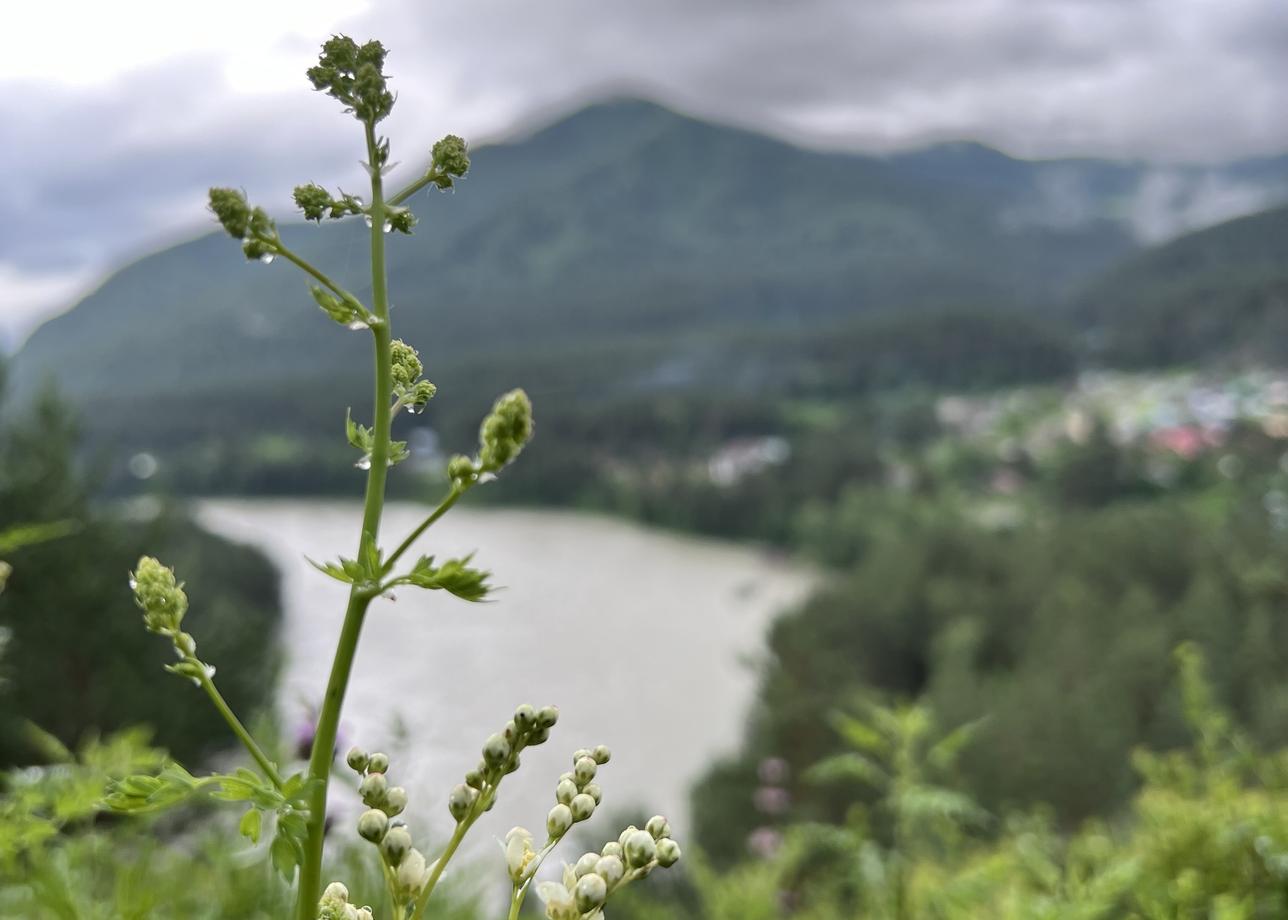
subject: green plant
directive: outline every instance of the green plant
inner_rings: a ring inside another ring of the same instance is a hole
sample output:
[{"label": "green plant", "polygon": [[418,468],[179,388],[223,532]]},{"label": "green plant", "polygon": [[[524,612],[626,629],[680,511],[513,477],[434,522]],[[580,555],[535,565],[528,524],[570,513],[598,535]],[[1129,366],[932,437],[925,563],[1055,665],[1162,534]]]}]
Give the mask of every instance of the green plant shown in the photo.
[{"label": "green plant", "polygon": [[[200,687],[251,756],[255,767],[198,778],[172,761],[158,772],[128,776],[111,785],[104,803],[122,813],[145,813],[167,808],[201,793],[246,805],[239,831],[255,843],[271,829],[271,860],[287,881],[299,874],[294,915],[298,920],[372,920],[372,909],[351,904],[348,889],[338,881],[322,888],[327,792],[333,768],[338,723],[364,621],[373,601],[399,585],[441,590],[473,603],[487,597],[489,573],[474,566],[470,558],[439,561],[424,555],[407,564],[414,543],[469,490],[496,477],[521,452],[533,433],[532,406],[521,389],[502,395],[481,425],[477,454],[454,456],[447,465],[448,490],[433,512],[389,552],[381,547],[381,523],[388,470],[408,456],[406,443],[391,440],[391,422],[398,412],[419,413],[435,394],[414,348],[392,337],[386,277],[386,233],[410,233],[417,221],[405,203],[427,186],[451,190],[470,167],[466,144],[453,135],[434,144],[429,169],[401,190],[388,195],[383,184],[391,168],[389,142],[376,131],[395,103],[384,73],[386,51],[381,44],[337,36],[324,43],[318,65],[307,72],[314,87],[340,101],[364,128],[370,201],[310,184],[296,187],[293,198],[308,220],[362,215],[370,226],[371,284],[368,304],[286,246],[269,214],[232,188],[211,189],[210,209],[251,260],[290,262],[311,278],[311,294],[325,314],[344,328],[370,333],[374,346],[374,409],[369,428],[346,415],[346,434],[368,479],[356,556],[316,565],[321,572],[350,586],[348,603],[306,770],[287,776],[238,719],[215,684],[215,668],[199,656],[195,637],[181,628],[189,600],[173,571],[151,557],[142,557],[130,581],[147,629],[171,642],[178,660],[166,669]],[[352,749],[345,760],[357,776],[357,791],[368,808],[358,822],[358,835],[374,844],[395,920],[423,917],[444,870],[473,824],[495,803],[502,778],[517,769],[523,748],[545,743],[559,716],[556,708],[524,705],[482,747],[482,760],[449,795],[448,808],[457,826],[440,855],[430,862],[417,848],[403,818],[408,792],[388,782],[389,757]],[[656,817],[643,830],[631,827],[597,854],[588,854],[566,870],[563,881],[537,885],[551,920],[599,917],[604,902],[623,886],[680,859],[665,818]],[[507,866],[512,885],[510,918],[517,916],[541,863],[574,825],[590,817],[603,796],[594,776],[610,755],[603,746],[574,753],[572,770],[559,780],[543,847],[533,850],[531,833],[516,827],[507,837]]]}]

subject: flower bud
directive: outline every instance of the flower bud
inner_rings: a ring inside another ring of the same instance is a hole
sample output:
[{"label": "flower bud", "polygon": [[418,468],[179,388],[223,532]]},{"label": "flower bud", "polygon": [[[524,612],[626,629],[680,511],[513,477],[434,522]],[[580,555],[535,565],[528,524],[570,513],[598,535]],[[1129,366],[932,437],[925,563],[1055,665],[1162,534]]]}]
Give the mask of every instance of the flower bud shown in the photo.
[{"label": "flower bud", "polygon": [[250,208],[244,195],[239,191],[228,188],[209,188],[209,208],[229,235],[238,240],[243,239],[248,233],[251,215]]},{"label": "flower bud", "polygon": [[463,139],[455,135],[447,135],[433,145],[431,153],[431,161],[436,170],[449,176],[456,177],[462,176],[468,171],[470,163],[466,143]]},{"label": "flower bud", "polygon": [[463,455],[455,455],[448,461],[447,474],[449,479],[455,487],[462,488],[474,482],[477,472],[473,460]]},{"label": "flower bud", "polygon": [[671,837],[671,830],[669,824],[664,816],[659,815],[655,815],[647,822],[646,827],[647,832],[656,840]]},{"label": "flower bud", "polygon": [[612,841],[605,844],[601,851],[602,856],[606,857],[613,856],[620,859],[623,855],[623,849],[621,843],[616,841]]},{"label": "flower bud", "polygon": [[136,604],[143,610],[145,626],[149,631],[166,634],[177,631],[188,606],[188,602],[182,583],[176,581],[173,570],[164,566],[156,558],[146,556],[141,558],[131,578]]},{"label": "flower bud", "polygon": [[547,828],[550,838],[560,838],[569,830],[573,823],[573,817],[569,806],[561,803],[554,806],[550,811],[547,818]]},{"label": "flower bud", "polygon": [[668,838],[661,839],[657,843],[657,856],[658,864],[664,868],[668,868],[678,862],[681,857],[681,850],[678,844],[672,839]]},{"label": "flower bud", "polygon": [[649,863],[655,858],[657,852],[655,840],[647,831],[635,830],[627,839],[624,844],[624,849],[627,865],[633,869],[641,868]]},{"label": "flower bud", "polygon": [[552,706],[546,706],[537,711],[537,724],[539,728],[546,729],[552,728],[557,722],[559,715],[558,707]]},{"label": "flower bud", "polygon": [[584,757],[591,757],[591,752],[587,749],[577,749],[572,756],[572,761],[575,765],[578,761]]},{"label": "flower bud", "polygon": [[469,814],[479,794],[468,786],[462,784],[456,786],[449,796],[449,813],[458,822],[463,821]]},{"label": "flower bud", "polygon": [[596,874],[592,873],[581,878],[577,883],[575,890],[575,897],[578,910],[585,914],[603,905],[607,896],[607,886],[605,880]]},{"label": "flower bud", "polygon": [[503,738],[513,746],[521,734],[518,727],[514,720],[510,720],[505,725],[501,733]]},{"label": "flower bud", "polygon": [[358,833],[362,838],[374,843],[379,843],[384,837],[388,829],[389,817],[384,811],[377,809],[369,809],[360,816],[358,823]]},{"label": "flower bud", "polygon": [[486,741],[482,751],[483,758],[489,767],[499,767],[511,753],[511,745],[499,734],[493,734]]},{"label": "flower bud", "polygon": [[477,790],[482,788],[484,780],[483,771],[478,769],[473,769],[466,773],[464,779],[466,785]]},{"label": "flower bud", "polygon": [[578,879],[594,871],[597,864],[600,858],[599,854],[589,852],[582,855],[578,860],[574,866],[574,875]]},{"label": "flower bud", "polygon": [[408,796],[406,790],[400,786],[388,788],[385,798],[385,809],[390,816],[395,816],[402,813],[405,809],[408,801]]},{"label": "flower bud", "polygon": [[603,855],[598,860],[594,869],[595,873],[603,878],[611,886],[621,880],[625,873],[625,867],[621,858],[616,855]]},{"label": "flower bud", "polygon": [[599,765],[607,764],[611,758],[611,750],[606,746],[601,744],[596,747],[589,753],[593,760]]},{"label": "flower bud", "polygon": [[398,867],[411,848],[412,844],[410,835],[405,826],[396,826],[389,829],[380,844],[381,852],[388,864],[393,867]]},{"label": "flower bud", "polygon": [[358,773],[362,773],[366,771],[369,761],[368,755],[358,747],[355,746],[350,749],[346,755],[346,762],[349,767]]},{"label": "flower bud", "polygon": [[385,775],[379,772],[369,772],[364,777],[359,786],[359,793],[364,803],[371,807],[376,807],[382,805],[387,791],[387,781]]},{"label": "flower bud", "polygon": [[480,446],[479,459],[481,469],[486,472],[497,472],[513,460],[523,448],[532,435],[533,427],[531,402],[524,391],[517,389],[505,394],[496,401],[491,412],[483,421],[480,427]]},{"label": "flower bud", "polygon": [[545,743],[550,738],[550,730],[547,728],[534,728],[528,736],[528,745],[535,746]]},{"label": "flower bud", "polygon": [[580,793],[574,797],[569,807],[575,822],[580,822],[588,819],[594,812],[596,804],[592,797],[584,793]]},{"label": "flower bud", "polygon": [[529,732],[536,726],[536,712],[533,706],[527,704],[523,704],[516,708],[514,715],[513,720],[519,730],[525,733]]},{"label": "flower bud", "polygon": [[570,805],[574,797],[579,793],[576,784],[570,779],[564,779],[559,782],[556,788],[556,796],[557,802]]},{"label": "flower bud", "polygon": [[599,784],[591,782],[585,785],[581,791],[591,796],[597,805],[602,802],[602,789]]},{"label": "flower bud", "polygon": [[387,755],[383,753],[377,752],[370,755],[367,768],[369,772],[376,773],[387,773],[389,766],[389,759]]},{"label": "flower bud", "polygon": [[343,904],[348,902],[349,894],[347,887],[341,883],[336,881],[327,885],[322,897],[329,900]]},{"label": "flower bud", "polygon": [[593,780],[597,771],[597,766],[594,760],[588,756],[584,756],[577,760],[574,771],[575,780],[579,787],[583,786]]},{"label": "flower bud", "polygon": [[404,856],[397,869],[396,879],[401,891],[411,897],[419,895],[427,880],[427,868],[424,856],[417,849],[413,848]]},{"label": "flower bud", "polygon": [[635,825],[629,825],[620,835],[618,841],[619,845],[624,848],[627,841],[638,829]]}]

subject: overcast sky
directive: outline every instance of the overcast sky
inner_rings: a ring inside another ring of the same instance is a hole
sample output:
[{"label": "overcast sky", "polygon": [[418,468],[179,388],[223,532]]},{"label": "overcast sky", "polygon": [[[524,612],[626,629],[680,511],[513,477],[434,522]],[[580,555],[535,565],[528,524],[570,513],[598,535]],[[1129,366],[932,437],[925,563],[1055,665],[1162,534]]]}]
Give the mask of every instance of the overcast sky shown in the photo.
[{"label": "overcast sky", "polygon": [[303,180],[351,182],[361,142],[332,101],[310,91],[302,75],[322,39],[336,31],[382,39],[391,50],[388,68],[404,102],[387,124],[406,160],[448,130],[477,142],[505,137],[519,126],[624,88],[702,116],[759,128],[808,145],[880,151],[945,138],[975,138],[1024,157],[1075,154],[1206,162],[1288,150],[1288,0],[455,0],[42,0],[3,4],[0,32],[7,37],[0,67],[0,343],[20,337],[38,317],[67,304],[119,262],[204,226],[204,190],[211,184],[240,184],[259,200],[288,202],[289,188]]}]

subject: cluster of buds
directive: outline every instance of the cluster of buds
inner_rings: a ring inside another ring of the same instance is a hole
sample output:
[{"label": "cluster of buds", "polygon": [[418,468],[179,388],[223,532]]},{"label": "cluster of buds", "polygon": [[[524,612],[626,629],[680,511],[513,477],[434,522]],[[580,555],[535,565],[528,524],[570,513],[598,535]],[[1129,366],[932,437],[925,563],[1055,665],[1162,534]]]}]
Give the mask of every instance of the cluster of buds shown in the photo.
[{"label": "cluster of buds", "polygon": [[243,250],[248,259],[257,259],[266,263],[271,262],[277,253],[280,242],[275,224],[262,208],[250,206],[243,193],[235,189],[214,187],[209,190],[209,207],[229,235],[242,242]]},{"label": "cluster of buds", "polygon": [[418,896],[428,881],[429,871],[424,855],[412,846],[412,839],[405,821],[398,817],[406,808],[408,798],[404,787],[388,785],[389,757],[379,752],[369,754],[354,746],[346,756],[346,762],[361,778],[358,791],[367,809],[358,819],[357,829],[360,836],[377,847],[396,884],[398,897],[408,901]]},{"label": "cluster of buds", "polygon": [[373,124],[388,115],[394,103],[394,96],[388,89],[383,67],[387,51],[379,41],[368,41],[360,46],[348,36],[335,36],[324,43],[318,64],[307,71],[307,75],[316,90],[323,91],[339,101],[360,121]]},{"label": "cluster of buds", "polygon": [[485,477],[493,476],[515,459],[532,436],[534,428],[531,402],[523,389],[515,389],[499,397],[480,427],[480,450],[476,460],[458,454],[448,463],[448,477],[455,487],[463,489]]},{"label": "cluster of buds", "polygon": [[360,197],[341,192],[340,197],[334,197],[324,188],[314,183],[309,183],[295,187],[292,198],[308,220],[313,220],[320,223],[323,218],[339,219],[349,215],[355,215],[363,212],[364,203]]},{"label": "cluster of buds", "polygon": [[142,611],[145,626],[150,632],[170,638],[180,663],[166,666],[168,671],[188,677],[200,686],[203,677],[212,677],[215,669],[196,660],[196,643],[192,635],[179,628],[188,607],[188,599],[183,589],[183,583],[177,581],[173,570],[152,557],[143,556],[128,580],[138,606]]},{"label": "cluster of buds", "polygon": [[393,383],[393,393],[396,399],[395,408],[404,407],[410,414],[417,414],[423,411],[427,403],[436,393],[436,386],[429,381],[422,379],[423,367],[416,349],[401,340],[394,340],[391,344],[391,359]]},{"label": "cluster of buds", "polygon": [[431,180],[439,189],[446,190],[452,188],[456,179],[464,176],[468,171],[470,164],[466,142],[460,136],[448,135],[433,145],[431,156],[431,165],[430,172]]},{"label": "cluster of buds", "polygon": [[661,816],[653,816],[642,830],[630,825],[617,839],[606,844],[599,853],[586,852],[573,864],[565,866],[562,881],[541,883],[537,887],[538,894],[546,906],[546,915],[549,920],[578,920],[586,916],[599,917],[605,903],[614,892],[631,881],[648,876],[656,867],[669,868],[681,858],[680,848],[672,838],[668,822]]},{"label": "cluster of buds", "polygon": [[547,815],[547,830],[552,841],[559,839],[575,824],[589,819],[602,800],[602,790],[594,780],[599,766],[607,764],[612,754],[606,746],[600,745],[591,750],[580,749],[573,754],[573,770],[561,775],[555,790],[556,804]]},{"label": "cluster of buds", "polygon": [[373,920],[373,912],[369,906],[357,907],[349,902],[349,893],[345,885],[339,882],[333,882],[326,887],[318,906],[318,920]]},{"label": "cluster of buds", "polygon": [[481,759],[477,766],[465,774],[464,782],[453,788],[448,799],[448,809],[453,819],[459,824],[477,816],[480,803],[484,812],[494,804],[496,787],[504,776],[516,771],[520,763],[520,754],[524,748],[541,744],[548,740],[551,728],[557,723],[559,712],[555,706],[547,706],[537,709],[529,704],[523,704],[516,708],[512,719],[508,721],[501,731],[490,736],[483,745]]}]

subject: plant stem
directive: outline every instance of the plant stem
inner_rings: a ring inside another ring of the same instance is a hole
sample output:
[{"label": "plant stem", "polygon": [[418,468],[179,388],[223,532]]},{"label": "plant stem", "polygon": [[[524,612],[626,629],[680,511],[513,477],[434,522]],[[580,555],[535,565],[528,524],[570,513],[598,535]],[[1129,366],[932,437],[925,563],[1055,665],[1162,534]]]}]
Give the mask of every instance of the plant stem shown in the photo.
[{"label": "plant stem", "polygon": [[195,659],[188,659],[203,668],[202,686],[216,708],[256,762],[265,775],[279,791],[283,789],[284,783],[274,764],[269,759],[226,702],[210,677],[205,673],[203,664]]},{"label": "plant stem", "polygon": [[[448,863],[470,829],[486,809],[482,795],[476,802],[473,811],[458,825],[442,854],[436,861],[431,874],[417,901],[411,920],[421,920],[433,891]],[[494,788],[490,795],[495,796]]]},{"label": "plant stem", "polygon": [[[365,615],[372,599],[366,587],[353,586],[318,721],[309,764],[310,794],[309,820],[296,907],[296,920],[313,920],[320,891],[326,820],[327,792],[341,711]],[[367,480],[360,547],[363,539],[377,540],[384,505],[392,416],[392,374],[383,226],[385,213],[381,168],[373,123],[367,122],[365,128],[372,189],[371,265],[373,310],[379,322],[372,326],[375,354],[373,446]]]},{"label": "plant stem", "polygon": [[425,174],[410,184],[389,199],[389,204],[396,206],[399,205],[420,190],[436,180],[439,174],[431,167]]},{"label": "plant stem", "polygon": [[437,508],[415,529],[408,536],[388,558],[385,563],[385,572],[391,571],[394,564],[430,526],[443,516],[465,492],[454,485],[448,495],[442,500]]},{"label": "plant stem", "polygon": [[358,302],[356,298],[318,269],[278,241],[274,245],[278,253],[314,278],[341,298]]}]

